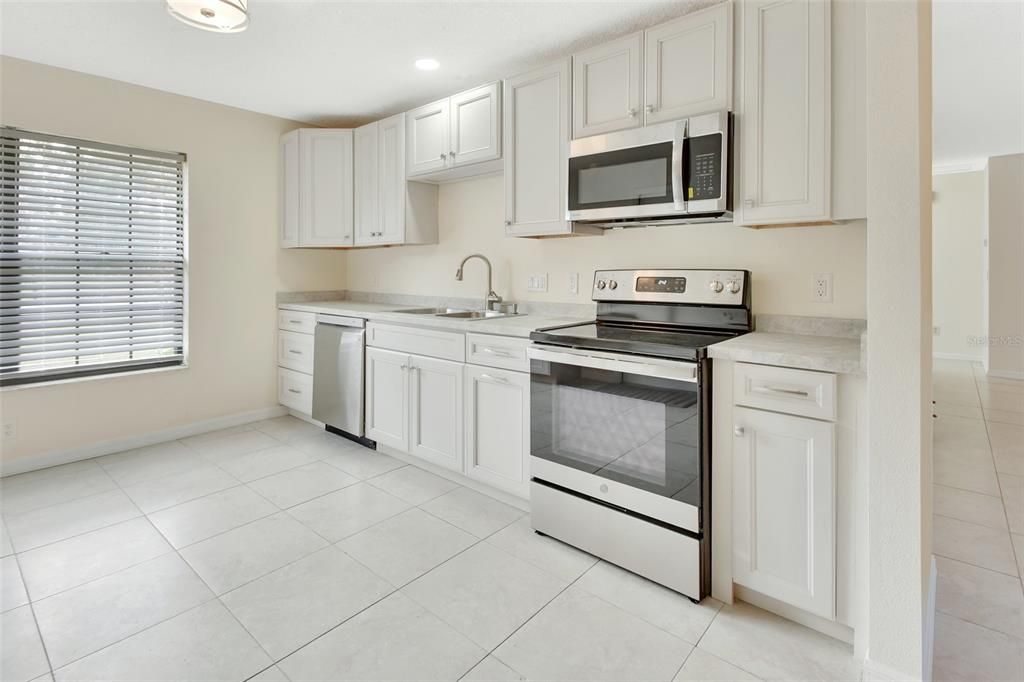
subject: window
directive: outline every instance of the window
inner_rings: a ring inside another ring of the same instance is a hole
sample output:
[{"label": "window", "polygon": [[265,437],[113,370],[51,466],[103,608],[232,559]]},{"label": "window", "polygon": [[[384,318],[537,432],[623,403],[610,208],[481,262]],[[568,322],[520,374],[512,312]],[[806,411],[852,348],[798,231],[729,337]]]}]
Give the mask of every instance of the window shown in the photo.
[{"label": "window", "polygon": [[0,127],[0,385],[4,386],[184,364],[186,282],[184,154],[141,150]]}]

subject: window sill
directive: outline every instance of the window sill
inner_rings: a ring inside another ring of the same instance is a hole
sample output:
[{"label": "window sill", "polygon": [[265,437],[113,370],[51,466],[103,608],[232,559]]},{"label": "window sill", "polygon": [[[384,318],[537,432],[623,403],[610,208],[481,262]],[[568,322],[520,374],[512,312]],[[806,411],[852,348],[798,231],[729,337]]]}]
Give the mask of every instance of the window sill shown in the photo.
[{"label": "window sill", "polygon": [[128,370],[117,372],[39,382],[6,386],[0,386],[0,394],[62,385],[113,379],[133,376],[187,370],[189,366],[187,360],[180,365],[144,369]]}]

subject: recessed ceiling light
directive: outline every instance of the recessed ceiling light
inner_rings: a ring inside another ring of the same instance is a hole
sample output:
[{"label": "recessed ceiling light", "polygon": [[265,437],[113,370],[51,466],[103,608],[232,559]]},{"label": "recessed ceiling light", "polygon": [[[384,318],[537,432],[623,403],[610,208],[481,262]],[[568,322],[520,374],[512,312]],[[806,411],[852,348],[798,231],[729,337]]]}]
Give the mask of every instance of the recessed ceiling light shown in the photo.
[{"label": "recessed ceiling light", "polygon": [[166,0],[167,9],[170,15],[188,25],[213,32],[232,33],[243,31],[247,28],[249,21],[247,8],[248,0]]},{"label": "recessed ceiling light", "polygon": [[415,60],[414,64],[418,70],[430,71],[438,69],[440,65],[437,60],[430,58],[423,58]]}]

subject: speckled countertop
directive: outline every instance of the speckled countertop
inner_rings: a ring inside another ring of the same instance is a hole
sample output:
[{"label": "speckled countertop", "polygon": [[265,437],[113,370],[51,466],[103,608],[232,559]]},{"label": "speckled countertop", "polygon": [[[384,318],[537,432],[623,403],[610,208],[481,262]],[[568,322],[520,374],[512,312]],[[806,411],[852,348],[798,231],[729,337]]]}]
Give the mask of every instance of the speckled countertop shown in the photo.
[{"label": "speckled countertop", "polygon": [[392,322],[406,325],[463,332],[471,332],[527,338],[532,331],[542,328],[588,322],[594,318],[560,317],[529,313],[505,318],[472,320],[445,318],[427,314],[408,314],[399,311],[415,306],[345,300],[280,303],[279,308],[299,311],[356,317],[378,322]]},{"label": "speckled countertop", "polygon": [[861,339],[817,335],[763,332],[756,331],[714,345],[709,348],[709,355],[713,358],[847,374],[864,374]]}]

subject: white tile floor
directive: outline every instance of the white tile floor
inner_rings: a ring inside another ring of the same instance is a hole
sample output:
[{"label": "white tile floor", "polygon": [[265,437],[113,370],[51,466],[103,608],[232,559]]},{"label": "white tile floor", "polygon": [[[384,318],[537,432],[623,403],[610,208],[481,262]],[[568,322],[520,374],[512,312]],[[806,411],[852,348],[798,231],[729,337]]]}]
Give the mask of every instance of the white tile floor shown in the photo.
[{"label": "white tile floor", "polygon": [[[744,680],[757,679],[856,680],[860,672],[848,646],[744,604],[728,607],[708,598],[698,606],[679,595],[555,541],[534,534],[524,513],[486,496],[286,417],[0,480],[0,583],[0,679],[11,682],[26,680],[366,680]],[[1002,607],[1019,582],[1008,574],[976,587],[976,566],[962,565],[959,572],[943,571],[944,584],[973,585],[979,597],[971,602],[945,591],[943,609],[958,615],[940,623],[941,635],[980,639],[1000,633],[973,625],[972,616],[1020,636],[1019,625]],[[948,510],[965,509],[972,520],[994,522],[996,510],[956,491],[943,502]],[[1005,570],[1006,554],[993,550],[992,563]]]},{"label": "white tile floor", "polygon": [[934,375],[935,396],[934,449],[934,506],[933,545],[938,571],[934,678],[937,682],[969,680],[1024,680],[1024,596],[1021,579],[1024,568],[1024,462],[1024,382],[987,378],[980,366],[965,362],[936,361]]}]

